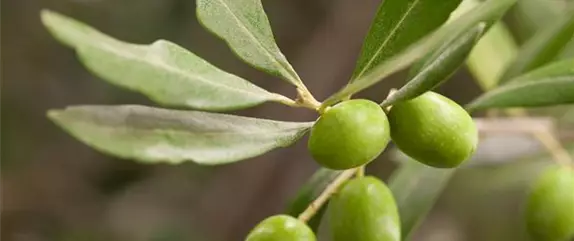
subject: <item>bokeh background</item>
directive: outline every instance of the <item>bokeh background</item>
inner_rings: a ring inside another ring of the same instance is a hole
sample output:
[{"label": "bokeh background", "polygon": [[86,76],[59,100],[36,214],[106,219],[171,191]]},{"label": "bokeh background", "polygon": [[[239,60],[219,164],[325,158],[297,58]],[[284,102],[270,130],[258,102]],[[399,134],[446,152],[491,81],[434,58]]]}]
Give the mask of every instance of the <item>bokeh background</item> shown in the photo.
[{"label": "bokeh background", "polygon": [[[304,139],[292,147],[276,150],[256,158],[224,166],[204,167],[192,163],[180,165],[145,165],[104,155],[91,149],[70,137],[45,117],[46,110],[77,104],[136,104],[155,105],[142,95],[117,88],[90,74],[75,57],[73,51],[57,43],[42,26],[39,19],[39,10],[48,8],[84,21],[119,39],[139,43],[149,43],[160,38],[178,43],[221,68],[250,80],[266,89],[294,97],[295,90],[284,82],[251,68],[234,56],[224,43],[203,29],[195,18],[195,3],[191,0],[2,0],[1,5],[1,192],[1,239],[7,241],[116,241],[225,241],[242,240],[252,226],[267,216],[280,213],[301,184],[318,168],[307,153]],[[483,143],[475,160],[477,164],[460,170],[451,181],[435,207],[417,232],[415,241],[490,241],[527,240],[522,222],[521,209],[528,186],[541,168],[551,162],[538,142],[526,134],[483,133]],[[343,86],[350,77],[365,34],[380,0],[263,0],[264,5],[271,22],[278,44],[315,96],[321,100]],[[561,14],[565,0],[522,0],[505,19],[520,44]],[[438,91],[461,103],[466,103],[480,94],[480,90],[466,70],[462,69]],[[301,109],[292,109],[276,104],[264,105],[237,113],[243,115],[295,121],[316,119],[315,113]],[[534,110],[533,115],[550,116],[559,124],[555,132],[567,147],[573,140],[574,112],[570,106]],[[406,74],[399,73],[364,92],[359,96],[381,101],[390,88],[400,87]],[[396,166],[391,151],[384,154],[367,171],[386,180]]]}]

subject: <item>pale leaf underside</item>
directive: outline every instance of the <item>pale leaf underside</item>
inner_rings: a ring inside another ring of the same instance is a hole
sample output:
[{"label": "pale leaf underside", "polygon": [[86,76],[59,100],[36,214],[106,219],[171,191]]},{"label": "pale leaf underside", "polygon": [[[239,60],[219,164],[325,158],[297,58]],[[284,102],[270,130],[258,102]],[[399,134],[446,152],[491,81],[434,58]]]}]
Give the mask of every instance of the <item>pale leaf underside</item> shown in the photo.
[{"label": "pale leaf underside", "polygon": [[180,163],[186,161],[192,161],[200,164],[211,165],[229,163],[260,155],[273,149],[290,145],[300,138],[312,126],[312,122],[286,122],[196,111],[183,111],[162,109],[142,106],[127,105],[123,106],[82,106],[70,107],[63,110],[53,110],[49,112],[49,117],[72,135],[87,144],[101,151],[124,158],[137,160],[148,163]]},{"label": "pale leaf underside", "polygon": [[43,11],[42,20],[51,33],[62,42],[75,49],[85,66],[97,75],[113,84],[143,93],[155,101],[166,105],[183,106],[199,109],[219,111],[245,108],[269,101],[283,101],[288,99],[283,96],[269,92],[239,77],[223,71],[190,52],[179,46],[164,40],[157,41],[150,45],[145,45],[126,43],[112,38],[84,24],[59,14],[48,11]]}]

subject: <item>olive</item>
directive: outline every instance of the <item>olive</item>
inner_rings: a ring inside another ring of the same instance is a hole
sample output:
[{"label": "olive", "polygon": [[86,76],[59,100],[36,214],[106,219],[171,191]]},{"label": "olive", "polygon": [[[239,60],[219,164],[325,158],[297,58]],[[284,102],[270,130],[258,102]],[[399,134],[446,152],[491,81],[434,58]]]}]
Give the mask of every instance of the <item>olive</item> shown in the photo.
[{"label": "olive", "polygon": [[329,203],[328,209],[333,241],[399,241],[401,234],[398,210],[395,201],[391,192],[383,182],[374,177],[363,177],[351,180],[344,184],[340,191],[333,196]]},{"label": "olive", "polygon": [[526,207],[526,221],[528,230],[534,240],[547,241],[564,241],[574,239],[574,170],[570,167],[552,167],[542,173],[541,177],[534,183],[533,188],[529,196]]},{"label": "olive", "polygon": [[387,145],[390,139],[389,130],[389,124],[386,115],[380,106],[374,102],[362,99],[355,99],[342,102],[328,109],[321,115],[312,128],[308,143],[308,148],[313,158],[321,165],[328,168],[338,170],[347,169],[363,165],[375,159],[384,149]]},{"label": "olive", "polygon": [[286,215],[276,215],[268,218],[259,223],[249,234],[245,241],[316,241],[315,233],[303,222],[293,217]]},{"label": "olive", "polygon": [[473,154],[476,148],[478,140],[478,133],[475,125],[472,119],[464,109],[453,101],[439,94],[432,92],[427,92],[415,98],[407,101],[394,104],[389,112],[389,119],[391,130],[391,138],[401,151],[416,160],[427,165],[439,168],[451,168],[459,165]]}]

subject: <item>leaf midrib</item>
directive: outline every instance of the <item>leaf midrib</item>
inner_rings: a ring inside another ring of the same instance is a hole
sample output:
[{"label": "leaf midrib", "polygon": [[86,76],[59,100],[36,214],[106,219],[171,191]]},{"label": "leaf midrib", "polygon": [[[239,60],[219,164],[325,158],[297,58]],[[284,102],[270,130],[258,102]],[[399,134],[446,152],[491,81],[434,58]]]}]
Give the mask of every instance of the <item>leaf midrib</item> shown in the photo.
[{"label": "leaf midrib", "polygon": [[[249,136],[255,135],[256,136],[267,136],[266,134],[275,135],[272,137],[280,137],[291,133],[295,134],[306,130],[310,127],[292,127],[271,131],[267,130],[244,132],[218,132],[214,131],[198,132],[184,131],[186,130],[171,129],[165,128],[167,129],[139,128],[135,127],[126,125],[122,125],[121,128],[124,131],[136,132],[151,133],[156,133],[160,132],[167,133],[172,133],[190,136],[194,135],[215,136],[220,136],[224,135],[229,136],[240,136],[244,135]],[[91,126],[94,128],[99,128],[109,130],[116,132],[119,130],[118,126],[112,126],[107,124],[103,125],[94,122],[88,121],[78,121],[82,124]]]},{"label": "leaf midrib", "polygon": [[377,57],[387,44],[390,40],[396,33],[399,28],[403,23],[408,15],[410,15],[410,14],[414,8],[420,1],[421,0],[415,0],[415,1],[407,10],[401,18],[397,24],[391,31],[391,32],[383,42],[379,48],[377,50],[373,56],[367,63],[363,69],[359,73],[355,79],[359,79],[366,71],[370,67]]},{"label": "leaf midrib", "polygon": [[256,44],[261,49],[262,49],[265,54],[272,59],[272,62],[277,66],[287,71],[295,83],[297,84],[302,81],[299,78],[296,74],[292,73],[290,66],[286,66],[273,55],[270,50],[267,49],[251,32],[247,27],[245,27],[246,24],[240,20],[227,4],[222,0],[216,0],[221,3],[224,7],[230,14],[233,18],[244,31]]}]

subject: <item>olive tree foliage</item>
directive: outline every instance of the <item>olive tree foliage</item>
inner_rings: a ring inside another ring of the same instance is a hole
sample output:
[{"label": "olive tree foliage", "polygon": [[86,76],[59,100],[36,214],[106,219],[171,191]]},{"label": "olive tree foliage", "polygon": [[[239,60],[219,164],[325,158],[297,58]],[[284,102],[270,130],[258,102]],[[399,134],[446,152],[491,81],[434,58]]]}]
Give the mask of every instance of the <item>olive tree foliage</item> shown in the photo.
[{"label": "olive tree foliage", "polygon": [[[348,83],[323,101],[316,100],[275,42],[271,26],[260,0],[197,0],[197,17],[204,27],[224,41],[239,58],[255,68],[275,76],[292,85],[297,91],[297,96],[290,97],[268,91],[245,79],[221,69],[182,47],[162,39],[149,44],[137,44],[121,41],[81,22],[49,10],[41,11],[42,22],[57,40],[73,49],[85,67],[100,78],[119,87],[142,93],[162,107],[132,105],[106,106],[87,105],[48,110],[48,117],[75,138],[104,153],[144,163],[171,163],[193,162],[202,165],[217,165],[247,160],[277,148],[292,145],[313,128],[316,122],[291,122],[233,115],[221,112],[248,108],[267,102],[315,110],[321,117],[339,103],[345,103],[355,94],[372,86],[393,74],[410,67],[406,82],[390,95],[381,91],[380,107],[382,116],[394,107],[423,96],[447,81],[465,62],[486,92],[464,106],[467,112],[493,109],[543,107],[574,103],[574,58],[558,58],[565,46],[572,43],[574,32],[574,12],[571,5],[558,20],[529,39],[506,64],[491,71],[481,69],[489,56],[481,56],[484,42],[490,41],[504,25],[500,20],[518,0],[490,0],[479,2],[456,0],[386,0],[382,2],[367,33],[352,76]],[[398,168],[387,183],[398,208],[400,232],[386,240],[407,240],[430,209],[443,188],[456,169],[435,168],[415,162],[407,162]],[[342,164],[340,170],[321,168],[299,192],[285,212],[292,216],[303,215],[302,221],[316,232],[326,207],[310,205],[316,201],[328,202],[327,198],[339,189],[333,183],[341,185],[349,178],[349,167]],[[270,220],[275,226],[297,221],[286,216]],[[310,150],[331,158],[342,157],[327,150]],[[336,206],[346,206],[345,197],[335,196]],[[409,129],[417,123],[400,121],[401,128]],[[324,138],[318,138],[317,148],[324,148]],[[356,171],[359,177],[365,164],[363,160]],[[370,161],[380,153],[375,150],[366,159]],[[351,214],[334,212],[345,218]],[[306,230],[305,235],[293,236],[310,238]],[[497,75],[480,74],[489,71]],[[387,145],[379,143],[381,151]],[[391,213],[386,207],[376,207]],[[389,138],[374,139],[387,142]],[[386,187],[373,184],[384,191]],[[390,134],[387,126],[383,133]],[[394,127],[391,120],[390,133]]]}]

